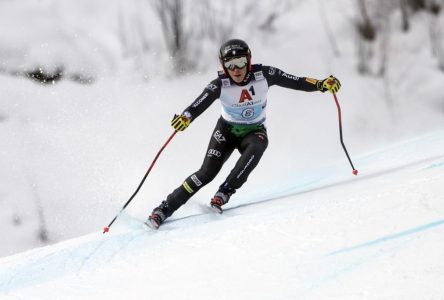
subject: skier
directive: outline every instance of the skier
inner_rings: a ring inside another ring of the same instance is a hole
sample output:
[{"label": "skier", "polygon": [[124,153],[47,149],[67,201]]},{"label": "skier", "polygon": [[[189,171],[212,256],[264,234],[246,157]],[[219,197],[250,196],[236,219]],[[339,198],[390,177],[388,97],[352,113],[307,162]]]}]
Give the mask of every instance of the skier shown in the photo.
[{"label": "skier", "polygon": [[185,203],[204,186],[213,180],[235,148],[242,154],[226,179],[221,185],[210,202],[210,207],[218,213],[222,213],[222,206],[227,203],[232,195],[246,182],[248,177],[259,162],[268,144],[267,132],[265,123],[266,117],[267,94],[269,87],[275,85],[287,88],[309,92],[316,91],[337,93],[341,85],[339,80],[332,76],[322,80],[294,76],[274,67],[257,64],[251,64],[251,50],[245,41],[237,39],[232,39],[224,43],[220,48],[219,57],[223,71],[218,71],[218,77],[209,83],[202,92],[188,108],[180,115],[175,115],[171,123],[172,127],[177,131],[183,131],[218,98],[222,103],[222,111],[221,116],[217,122],[211,137],[202,166],[199,170],[191,175],[158,206],[153,211],[146,222],[151,228],[156,229],[181,206]]}]

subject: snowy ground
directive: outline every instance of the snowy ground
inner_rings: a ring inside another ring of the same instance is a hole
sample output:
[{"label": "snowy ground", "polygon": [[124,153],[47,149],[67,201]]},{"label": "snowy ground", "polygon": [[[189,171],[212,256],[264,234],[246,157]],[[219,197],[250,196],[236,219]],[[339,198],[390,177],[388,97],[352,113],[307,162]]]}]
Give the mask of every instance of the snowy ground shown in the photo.
[{"label": "snowy ground", "polygon": [[197,214],[190,216],[173,218],[157,231],[148,230],[139,219],[124,214],[107,235],[97,232],[80,238],[0,259],[0,290],[2,299],[136,299],[154,296],[164,299],[427,299],[443,299],[444,262],[443,258],[444,208],[442,190],[444,179],[444,131],[439,131],[360,156],[356,161],[361,173],[357,178],[342,169],[342,161],[316,170],[306,178],[291,178],[282,186],[265,189],[263,195],[252,199],[247,195],[233,199],[222,216],[212,213],[201,203],[190,203]]}]

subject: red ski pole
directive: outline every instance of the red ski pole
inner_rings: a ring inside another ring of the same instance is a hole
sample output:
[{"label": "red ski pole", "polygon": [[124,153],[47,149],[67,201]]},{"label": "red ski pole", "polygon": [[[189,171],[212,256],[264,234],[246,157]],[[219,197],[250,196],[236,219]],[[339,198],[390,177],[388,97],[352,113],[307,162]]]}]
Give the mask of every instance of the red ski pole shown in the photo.
[{"label": "red ski pole", "polygon": [[342,121],[341,110],[338,99],[335,92],[334,94],[333,92],[334,100],[335,100],[338,111],[339,123],[340,141],[353,171],[352,170],[353,175],[357,175],[358,174],[358,170],[356,169],[355,168],[351,160],[345,145],[343,141],[342,125]]},{"label": "red ski pole", "polygon": [[143,178],[136,190],[122,208],[119,212],[112,220],[109,224],[108,226],[104,227],[103,234],[107,233],[114,222],[117,218],[129,204],[140,190],[142,186],[149,174],[160,155],[173,138],[177,132],[178,131],[174,131],[165,143],[161,148],[157,154],[154,159]]}]

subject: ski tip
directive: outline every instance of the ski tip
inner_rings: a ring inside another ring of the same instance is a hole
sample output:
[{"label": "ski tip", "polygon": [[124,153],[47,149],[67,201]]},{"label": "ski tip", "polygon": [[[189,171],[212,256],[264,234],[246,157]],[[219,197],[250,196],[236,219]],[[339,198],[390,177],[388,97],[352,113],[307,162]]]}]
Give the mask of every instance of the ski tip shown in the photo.
[{"label": "ski tip", "polygon": [[220,206],[216,205],[210,205],[210,209],[214,212],[219,213],[217,214],[222,214],[223,212],[222,208]]},{"label": "ski tip", "polygon": [[353,175],[356,175],[354,176],[358,175],[358,170],[355,169],[352,171]]},{"label": "ski tip", "polygon": [[104,226],[103,233],[104,234],[108,232],[109,232],[109,228],[107,225],[105,228]]},{"label": "ski tip", "polygon": [[150,219],[145,222],[144,223],[146,226],[154,230],[158,230],[160,226],[156,223],[153,221],[151,221]]}]

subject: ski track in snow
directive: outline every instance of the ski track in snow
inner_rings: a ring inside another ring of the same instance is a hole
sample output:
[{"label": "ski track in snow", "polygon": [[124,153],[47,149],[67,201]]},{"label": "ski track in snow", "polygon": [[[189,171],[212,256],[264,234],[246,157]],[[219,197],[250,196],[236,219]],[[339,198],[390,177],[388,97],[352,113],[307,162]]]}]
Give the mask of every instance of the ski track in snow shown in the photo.
[{"label": "ski track in snow", "polygon": [[354,246],[345,248],[331,252],[331,253],[327,254],[328,256],[332,255],[336,255],[353,251],[372,246],[385,242],[400,238],[427,230],[432,229],[439,226],[444,225],[444,219],[443,219],[413,228],[397,233],[387,236],[386,236]]},{"label": "ski track in snow", "polygon": [[[171,247],[187,246],[192,248],[200,249],[206,242],[197,242],[195,235],[202,233],[202,225],[208,225],[215,229],[217,223],[226,226],[232,221],[248,228],[241,228],[254,232],[262,228],[260,223],[256,225],[248,225],[251,220],[257,220],[269,215],[273,218],[282,215],[286,218],[288,211],[285,206],[303,205],[305,195],[319,194],[325,198],[318,201],[328,200],[327,195],[343,189],[347,190],[359,184],[374,180],[386,181],[386,177],[396,178],[402,176],[421,179],[429,172],[436,172],[444,166],[443,160],[444,156],[441,152],[443,142],[437,143],[444,135],[443,131],[420,139],[412,140],[394,147],[358,157],[356,161],[362,172],[358,177],[339,175],[343,169],[343,163],[327,168],[315,178],[311,176],[304,182],[285,183],[274,190],[270,190],[259,200],[255,201],[247,198],[240,204],[230,204],[222,215],[213,214],[204,204],[198,205],[198,213],[187,216],[169,220],[157,231],[148,230],[143,222],[123,213],[117,221],[118,225],[106,235],[94,233],[87,236],[5,258],[0,260],[0,292],[8,299],[31,299],[26,297],[53,282],[68,281],[70,284],[63,288],[74,293],[75,285],[94,295],[93,286],[98,285],[98,289],[104,288],[103,283],[95,277],[107,276],[109,272],[117,271],[128,260],[133,263],[133,256],[151,260],[164,260],[162,252]],[[360,272],[408,249],[418,247],[418,243],[435,231],[444,232],[444,218],[436,218],[427,222],[411,221],[409,226],[391,233],[388,227],[386,234],[359,242],[351,240],[341,247],[327,245],[330,250],[326,251],[324,244],[319,250],[315,246],[320,243],[315,237],[298,248],[300,261],[294,265],[299,269],[288,280],[303,277],[296,288],[287,288],[278,299],[285,299],[286,293],[297,291],[299,299],[316,299],[319,292],[333,283],[343,280],[354,273]],[[300,240],[290,241],[295,238],[287,231],[281,229],[281,225],[273,226],[273,220],[267,220],[271,226],[270,231],[288,238],[288,243],[300,243]],[[260,299],[274,299],[269,295],[255,295]],[[285,255],[282,248],[272,255]],[[404,157],[400,152],[411,153]],[[36,295],[34,299],[45,299]],[[78,295],[73,294],[72,299],[76,299]],[[380,162],[390,160],[390,164]],[[315,205],[314,210],[322,208]],[[58,299],[50,296],[47,299]],[[243,217],[247,221],[240,221]],[[315,245],[307,246],[311,242]]]}]

